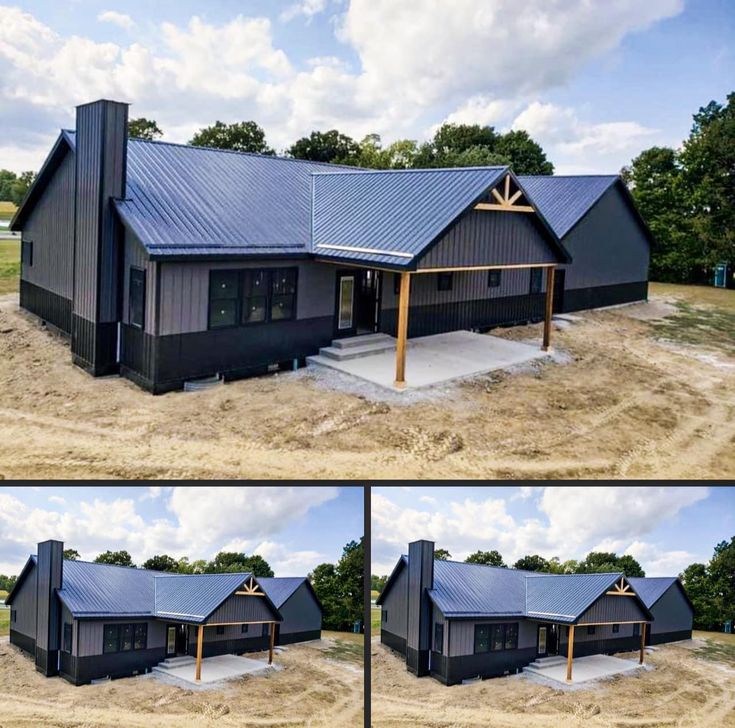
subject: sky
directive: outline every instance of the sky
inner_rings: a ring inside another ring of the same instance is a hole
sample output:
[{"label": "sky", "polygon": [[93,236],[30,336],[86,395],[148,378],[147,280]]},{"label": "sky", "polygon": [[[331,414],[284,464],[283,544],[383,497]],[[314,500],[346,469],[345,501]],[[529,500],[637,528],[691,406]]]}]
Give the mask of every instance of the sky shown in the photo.
[{"label": "sky", "polygon": [[629,554],[637,559],[648,576],[677,576],[688,564],[709,562],[716,544],[735,536],[735,487],[621,486],[460,487],[381,487],[372,489],[371,500],[372,573],[381,575],[390,573],[410,541],[421,539],[434,540],[436,548],[447,548],[453,560],[462,561],[476,550],[498,550],[509,566],[526,554],[538,554],[548,559],[557,556],[562,560],[581,559],[592,550]]},{"label": "sky", "polygon": [[187,142],[196,130],[219,119],[228,122],[253,119],[265,129],[269,143],[280,151],[311,130],[336,128],[358,139],[377,132],[386,144],[398,138],[427,139],[442,121],[489,124],[502,131],[523,128],[542,144],[558,173],[615,173],[643,149],[655,145],[678,146],[690,131],[692,114],[712,99],[724,101],[735,79],[735,3],[730,0],[483,0],[282,0],[209,0],[205,3],[188,0],[32,0],[0,7],[0,169],[38,169],[61,127],[74,127],[74,105],[104,97],[131,103],[130,116],[156,118],[168,141]]},{"label": "sky", "polygon": [[39,542],[50,539],[62,540],[67,548],[75,548],[84,560],[92,560],[104,550],[127,550],[138,565],[153,555],[165,553],[175,558],[210,559],[221,550],[260,554],[268,561],[277,576],[304,576],[320,563],[338,561],[344,545],[363,536],[363,489],[359,487],[254,486],[203,487],[175,486],[85,487],[0,487],[0,573],[9,575],[18,573]]}]

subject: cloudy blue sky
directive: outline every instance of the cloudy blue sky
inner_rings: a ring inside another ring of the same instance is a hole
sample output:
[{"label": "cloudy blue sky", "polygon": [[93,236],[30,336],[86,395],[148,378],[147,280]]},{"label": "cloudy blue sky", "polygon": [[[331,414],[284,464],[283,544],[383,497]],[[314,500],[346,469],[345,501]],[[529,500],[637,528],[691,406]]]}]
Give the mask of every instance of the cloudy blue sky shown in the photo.
[{"label": "cloudy blue sky", "polygon": [[372,489],[372,573],[389,574],[400,555],[407,552],[407,542],[423,538],[436,541],[436,548],[448,548],[454,560],[463,560],[473,551],[498,549],[510,565],[524,554],[539,554],[547,558],[557,556],[562,560],[583,558],[591,549],[631,554],[639,561],[648,576],[675,576],[691,563],[709,561],[716,543],[735,537],[735,487],[632,486],[622,485],[613,487],[480,487],[413,487]]},{"label": "cloudy blue sky", "polygon": [[0,487],[0,573],[16,574],[38,542],[52,538],[64,541],[66,547],[76,548],[84,560],[90,560],[104,550],[127,550],[138,564],[154,554],[166,553],[174,557],[188,556],[191,560],[212,557],[220,550],[233,550],[260,554],[270,563],[277,576],[303,576],[319,563],[336,561],[341,556],[343,546],[351,540],[358,540],[363,534],[363,489],[359,487],[187,487],[101,486],[93,487]]},{"label": "cloudy blue sky", "polygon": [[444,120],[491,124],[500,129],[524,128],[542,143],[560,173],[615,172],[642,149],[654,144],[678,145],[689,131],[692,113],[711,99],[723,101],[735,77],[735,4],[730,0],[485,0],[297,0],[269,1],[113,0],[29,0],[0,7],[0,168],[37,169],[61,126],[73,126],[73,105],[103,97],[131,102],[131,115],[157,118],[169,141],[187,141],[195,130],[216,120],[256,119],[266,130],[269,142],[279,150],[313,129],[337,128],[357,138],[375,131],[387,142],[403,136],[423,140]]}]

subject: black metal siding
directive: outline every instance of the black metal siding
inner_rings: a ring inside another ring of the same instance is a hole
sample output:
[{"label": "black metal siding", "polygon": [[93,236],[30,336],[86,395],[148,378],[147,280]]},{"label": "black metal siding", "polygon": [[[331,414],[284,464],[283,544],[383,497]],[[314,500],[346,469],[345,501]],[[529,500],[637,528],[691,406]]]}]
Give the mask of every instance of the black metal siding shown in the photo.
[{"label": "black metal siding", "polygon": [[78,621],[77,627],[78,631],[78,657],[104,656],[106,658],[113,658],[117,655],[122,655],[128,653],[103,653],[104,641],[104,625],[112,623],[131,623],[136,624],[147,623],[147,649],[165,649],[166,641],[166,623],[162,621],[118,618],[83,620]]},{"label": "black metal siding", "polygon": [[693,612],[683,595],[678,585],[674,582],[652,607],[651,611],[655,619],[651,626],[651,634],[674,633],[691,632],[693,623]]},{"label": "black metal siding", "polygon": [[[381,629],[405,640],[407,635],[408,591],[408,567],[403,567],[392,585],[390,590],[382,600],[381,610]],[[385,622],[382,621],[382,611],[387,613]]]},{"label": "black metal siding", "polygon": [[212,624],[226,622],[274,621],[276,619],[263,597],[232,595],[219,606],[212,615],[208,616],[207,623]]},{"label": "black metal siding", "polygon": [[433,542],[419,541],[409,544],[407,638],[406,643],[407,667],[419,676],[427,674],[430,644],[431,604],[426,592],[433,587]]},{"label": "black metal siding", "polygon": [[15,596],[11,608],[11,614],[15,613],[17,621],[9,623],[11,630],[35,641],[36,637],[37,601],[37,577],[38,567],[33,565]]},{"label": "black metal siding", "polygon": [[284,621],[279,624],[279,635],[285,636],[291,634],[306,632],[311,633],[320,631],[322,624],[322,616],[320,608],[306,583],[302,583],[281,607],[280,611]]},{"label": "black metal siding", "polygon": [[597,622],[611,622],[616,623],[634,621],[644,621],[648,619],[639,605],[633,597],[612,596],[603,595],[587,610],[581,615],[578,621],[579,624],[593,624]]},{"label": "black metal siding", "polygon": [[46,541],[38,545],[36,615],[36,667],[48,676],[57,674],[57,659],[60,637],[60,620],[61,608],[56,592],[62,585],[63,553],[63,543],[56,541]]}]

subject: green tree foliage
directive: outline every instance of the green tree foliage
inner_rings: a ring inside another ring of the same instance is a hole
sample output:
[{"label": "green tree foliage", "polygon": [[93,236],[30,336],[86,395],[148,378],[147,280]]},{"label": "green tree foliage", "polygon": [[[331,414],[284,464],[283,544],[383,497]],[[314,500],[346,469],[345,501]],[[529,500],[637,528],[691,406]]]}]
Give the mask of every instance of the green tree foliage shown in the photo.
[{"label": "green tree foliage", "polygon": [[506,567],[501,554],[497,550],[485,551],[478,550],[468,556],[465,560],[466,563],[482,564],[499,567]]},{"label": "green tree foliage", "polygon": [[549,570],[548,561],[539,555],[526,555],[518,560],[513,564],[513,568],[529,571],[547,572]]},{"label": "green tree foliage", "polygon": [[75,549],[68,548],[70,549],[64,549],[63,554],[63,559],[75,561],[80,559],[80,553]]},{"label": "green tree foliage", "polygon": [[388,575],[380,576],[372,574],[371,577],[371,591],[375,591],[382,592],[388,579]]},{"label": "green tree foliage", "polygon": [[0,590],[8,592],[11,592],[17,580],[17,576],[8,576],[0,574]]},{"label": "green tree foliage", "polygon": [[434,560],[443,560],[445,561],[451,559],[451,553],[445,549],[441,548],[439,549],[435,549],[434,554]]},{"label": "green tree foliage", "polygon": [[495,151],[501,158],[506,158],[516,174],[531,175],[552,175],[555,167],[547,158],[541,146],[529,136],[525,130],[517,130],[508,132],[499,136]]},{"label": "green tree foliage", "polygon": [[[300,138],[288,148],[287,154],[293,158],[320,162],[351,165],[357,163],[360,153],[360,146],[354,139],[334,129],[326,132],[314,131],[307,137]],[[368,147],[372,142],[367,142]]]},{"label": "green tree foliage", "polygon": [[226,124],[218,120],[214,125],[202,129],[194,135],[189,144],[199,146],[270,155],[274,155],[275,151],[267,145],[264,131],[255,121],[246,121],[230,124]]},{"label": "green tree foliage", "polygon": [[319,565],[307,576],[323,607],[323,624],[326,629],[343,630],[351,630],[354,622],[363,620],[364,591],[364,543],[362,537],[359,542],[351,541],[344,548],[340,559],[336,565],[327,563]]},{"label": "green tree foliage", "polygon": [[115,551],[108,550],[98,555],[94,560],[95,563],[108,564],[136,568],[129,553],[125,550]]},{"label": "green tree foliage", "polygon": [[590,552],[586,557],[579,565],[577,573],[592,573],[621,572],[628,577],[644,577],[645,573],[638,562],[631,556],[627,555],[619,556],[611,552]]},{"label": "green tree foliage", "polygon": [[179,572],[179,562],[173,558],[165,554],[160,555],[155,555],[147,560],[142,564],[142,568],[152,570],[166,572]]},{"label": "green tree foliage", "polygon": [[735,264],[735,117],[735,93],[730,93],[725,105],[712,101],[693,116],[693,124],[690,134],[680,151],[655,146],[642,152],[622,172],[643,217],[655,238],[651,261],[651,279],[673,282],[707,282],[711,280],[713,266],[722,261]]},{"label": "green tree foliage", "polygon": [[252,573],[255,577],[273,577],[274,573],[267,561],[258,555],[253,555],[249,556],[243,553],[235,552],[219,552],[211,562],[209,562],[205,568],[206,573],[225,573],[248,572]]},{"label": "green tree foliage", "polygon": [[0,201],[11,201],[17,206],[21,204],[36,175],[31,171],[24,172],[18,175],[9,170],[0,169]]},{"label": "green tree foliage", "polygon": [[695,563],[690,565],[679,575],[694,608],[694,620],[693,625],[695,629],[708,630],[722,629],[715,604],[715,595],[708,569],[705,564]]},{"label": "green tree foliage", "polygon": [[156,121],[142,117],[129,120],[128,125],[128,133],[129,137],[147,140],[154,140],[163,136],[163,132],[159,127]]},{"label": "green tree foliage", "polygon": [[177,563],[177,572],[183,574],[201,574],[206,572],[208,562],[203,559],[190,562],[189,557],[181,557]]},{"label": "green tree foliage", "polygon": [[708,571],[712,586],[712,592],[715,610],[720,622],[728,620],[735,620],[735,537],[732,537],[729,542],[725,541],[720,542],[714,549],[714,554],[709,564]]}]

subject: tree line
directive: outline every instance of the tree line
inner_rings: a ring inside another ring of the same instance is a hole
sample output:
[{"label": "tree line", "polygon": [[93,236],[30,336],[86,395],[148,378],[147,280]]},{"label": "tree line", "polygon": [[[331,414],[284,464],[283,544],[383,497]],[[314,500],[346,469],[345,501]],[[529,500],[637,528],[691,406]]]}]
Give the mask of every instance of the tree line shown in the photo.
[{"label": "tree line", "polygon": [[[721,630],[726,620],[735,620],[735,536],[729,542],[723,540],[714,549],[713,557],[707,564],[695,563],[688,566],[679,576],[694,607],[694,629]],[[485,551],[479,550],[466,557],[463,562],[552,574],[574,574],[620,572],[627,577],[645,577],[645,572],[637,560],[629,555],[618,555],[613,552],[590,552],[582,561],[572,560],[561,561],[558,556],[547,559],[537,554],[523,556],[509,567],[497,550]],[[372,574],[371,579],[371,590],[382,591],[389,576]],[[434,551],[435,560],[451,560],[451,554],[447,549],[439,548]]]}]

